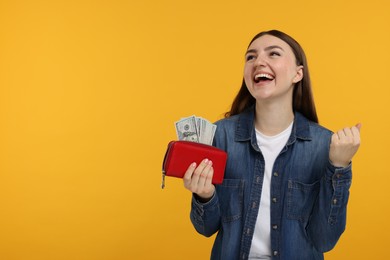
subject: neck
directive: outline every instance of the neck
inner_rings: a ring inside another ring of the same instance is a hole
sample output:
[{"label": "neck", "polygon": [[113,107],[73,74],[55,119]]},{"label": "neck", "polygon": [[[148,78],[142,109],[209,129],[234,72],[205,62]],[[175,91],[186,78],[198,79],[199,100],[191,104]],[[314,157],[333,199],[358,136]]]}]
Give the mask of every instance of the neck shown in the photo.
[{"label": "neck", "polygon": [[276,135],[280,133],[284,130],[291,124],[294,119],[294,114],[291,106],[284,106],[280,104],[261,104],[256,101],[256,109],[255,128],[265,135],[271,136]]}]

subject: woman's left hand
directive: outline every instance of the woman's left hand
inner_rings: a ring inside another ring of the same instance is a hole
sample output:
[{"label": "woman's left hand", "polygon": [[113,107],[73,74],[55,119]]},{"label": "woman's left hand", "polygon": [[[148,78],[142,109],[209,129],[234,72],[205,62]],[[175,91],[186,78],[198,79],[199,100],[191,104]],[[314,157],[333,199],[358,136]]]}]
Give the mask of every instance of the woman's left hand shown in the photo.
[{"label": "woman's left hand", "polygon": [[351,127],[347,127],[343,129],[336,132],[332,135],[330,147],[329,158],[332,164],[336,167],[344,167],[348,166],[352,159],[352,158],[356,153],[360,145],[360,133],[361,125],[360,123],[355,126]]}]

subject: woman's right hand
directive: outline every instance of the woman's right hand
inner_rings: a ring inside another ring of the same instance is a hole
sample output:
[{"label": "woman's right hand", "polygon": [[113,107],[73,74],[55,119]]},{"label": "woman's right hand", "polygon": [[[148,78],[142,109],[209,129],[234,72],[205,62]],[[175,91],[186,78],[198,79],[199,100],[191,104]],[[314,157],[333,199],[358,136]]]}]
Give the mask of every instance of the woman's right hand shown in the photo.
[{"label": "woman's right hand", "polygon": [[183,178],[184,187],[190,191],[194,193],[202,199],[202,200],[207,201],[212,197],[215,191],[215,187],[212,183],[213,172],[212,161],[208,160],[209,159],[205,159],[200,163],[198,167],[195,162],[190,165],[185,174]]}]

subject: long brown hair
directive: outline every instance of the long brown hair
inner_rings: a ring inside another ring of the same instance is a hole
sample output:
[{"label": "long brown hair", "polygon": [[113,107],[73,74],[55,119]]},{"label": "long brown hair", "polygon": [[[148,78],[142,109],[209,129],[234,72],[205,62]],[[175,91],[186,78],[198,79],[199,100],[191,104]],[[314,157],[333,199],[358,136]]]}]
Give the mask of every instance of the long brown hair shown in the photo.
[{"label": "long brown hair", "polygon": [[[318,123],[318,119],[313,96],[308,66],[305,53],[299,43],[290,36],[278,30],[272,30],[268,31],[265,31],[258,34],[252,39],[248,46],[249,47],[253,41],[264,35],[270,35],[278,38],[284,41],[291,47],[296,59],[297,66],[303,65],[303,76],[302,80],[295,84],[293,92],[293,111],[299,112],[312,121]],[[232,104],[230,111],[225,113],[225,117],[229,117],[240,113],[249,107],[255,104],[256,100],[250,93],[248,90],[244,80],[239,91]]]}]

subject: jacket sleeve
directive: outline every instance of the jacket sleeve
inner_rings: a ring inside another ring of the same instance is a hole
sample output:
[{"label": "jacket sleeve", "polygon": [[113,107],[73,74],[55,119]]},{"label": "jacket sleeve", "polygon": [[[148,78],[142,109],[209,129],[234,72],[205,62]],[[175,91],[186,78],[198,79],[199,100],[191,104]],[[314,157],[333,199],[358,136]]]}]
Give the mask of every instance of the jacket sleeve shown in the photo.
[{"label": "jacket sleeve", "polygon": [[207,237],[209,237],[218,231],[220,226],[220,211],[217,193],[215,192],[211,200],[206,203],[202,203],[197,200],[196,195],[193,195],[190,216],[191,221],[198,233],[199,233]]},{"label": "jacket sleeve", "polygon": [[335,167],[328,161],[326,172],[321,180],[319,195],[313,209],[313,211],[307,227],[307,233],[316,249],[321,252],[325,252],[331,250],[336,244],[341,235],[344,231],[346,226],[346,218],[347,204],[349,196],[349,191],[351,184],[352,177],[351,164],[344,168]]}]

